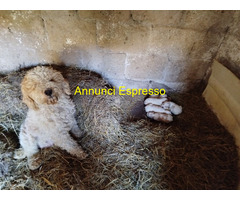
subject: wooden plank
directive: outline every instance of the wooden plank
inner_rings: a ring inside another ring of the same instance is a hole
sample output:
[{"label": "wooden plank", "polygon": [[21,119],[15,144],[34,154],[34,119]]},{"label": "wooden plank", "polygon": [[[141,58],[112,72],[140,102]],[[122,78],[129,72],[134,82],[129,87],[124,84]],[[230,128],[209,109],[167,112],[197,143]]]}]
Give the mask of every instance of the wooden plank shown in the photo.
[{"label": "wooden plank", "polygon": [[208,85],[203,93],[203,95],[206,101],[216,115],[223,126],[225,126],[228,131],[234,136],[236,140],[236,144],[240,147],[240,80],[230,71],[225,67],[216,61],[214,61],[212,67],[212,73],[209,79]]}]

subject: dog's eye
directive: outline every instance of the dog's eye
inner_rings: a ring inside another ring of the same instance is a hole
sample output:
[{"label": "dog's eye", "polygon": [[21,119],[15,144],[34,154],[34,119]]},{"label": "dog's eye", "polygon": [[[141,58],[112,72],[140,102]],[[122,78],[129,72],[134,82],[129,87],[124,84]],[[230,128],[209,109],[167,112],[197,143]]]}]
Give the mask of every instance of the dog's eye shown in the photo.
[{"label": "dog's eye", "polygon": [[51,80],[50,78],[50,82],[57,82],[52,78]]}]

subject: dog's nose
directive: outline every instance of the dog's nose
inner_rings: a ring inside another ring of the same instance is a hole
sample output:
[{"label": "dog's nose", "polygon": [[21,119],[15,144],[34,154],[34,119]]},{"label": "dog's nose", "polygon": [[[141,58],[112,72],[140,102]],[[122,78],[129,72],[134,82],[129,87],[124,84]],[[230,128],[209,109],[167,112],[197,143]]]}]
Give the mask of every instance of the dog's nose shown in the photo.
[{"label": "dog's nose", "polygon": [[44,93],[48,96],[51,96],[52,94],[52,89],[48,88],[49,89],[46,89]]}]

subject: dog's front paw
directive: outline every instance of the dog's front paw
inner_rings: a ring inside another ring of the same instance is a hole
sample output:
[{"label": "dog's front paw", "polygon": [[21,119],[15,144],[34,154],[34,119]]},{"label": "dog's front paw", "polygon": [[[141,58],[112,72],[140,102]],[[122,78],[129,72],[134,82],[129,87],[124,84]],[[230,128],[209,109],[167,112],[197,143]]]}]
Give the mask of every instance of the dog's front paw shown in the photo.
[{"label": "dog's front paw", "polygon": [[18,148],[20,149],[15,150],[13,158],[16,159],[24,159],[26,156],[24,152],[23,148]]},{"label": "dog's front paw", "polygon": [[28,158],[28,165],[30,170],[34,170],[38,169],[41,165],[42,163],[41,159],[39,155],[34,155]]}]

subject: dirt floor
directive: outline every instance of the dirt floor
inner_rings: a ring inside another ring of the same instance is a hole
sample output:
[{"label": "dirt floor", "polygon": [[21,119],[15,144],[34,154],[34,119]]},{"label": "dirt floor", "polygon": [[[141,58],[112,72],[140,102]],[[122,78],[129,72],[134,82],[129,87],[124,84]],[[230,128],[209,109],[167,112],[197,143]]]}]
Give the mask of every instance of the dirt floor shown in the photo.
[{"label": "dirt floor", "polygon": [[[175,117],[173,122],[169,124],[160,123],[146,118],[143,112],[143,97],[132,98],[119,96],[73,96],[77,111],[76,116],[80,129],[84,132],[84,136],[79,142],[90,155],[87,159],[81,161],[62,150],[55,147],[41,150],[42,165],[38,170],[32,171],[28,169],[26,160],[16,160],[12,158],[14,150],[19,147],[18,140],[19,129],[28,108],[21,101],[20,82],[26,71],[22,70],[0,77],[0,171],[0,189],[133,189],[236,189],[239,182],[238,151],[233,138],[220,124],[199,93],[189,93],[181,94],[169,93],[173,101],[183,106],[183,113]],[[96,73],[69,67],[64,67],[60,70],[69,81],[73,94],[77,85],[83,88],[104,88],[112,87]],[[132,116],[133,111],[138,109],[141,117]]]}]

